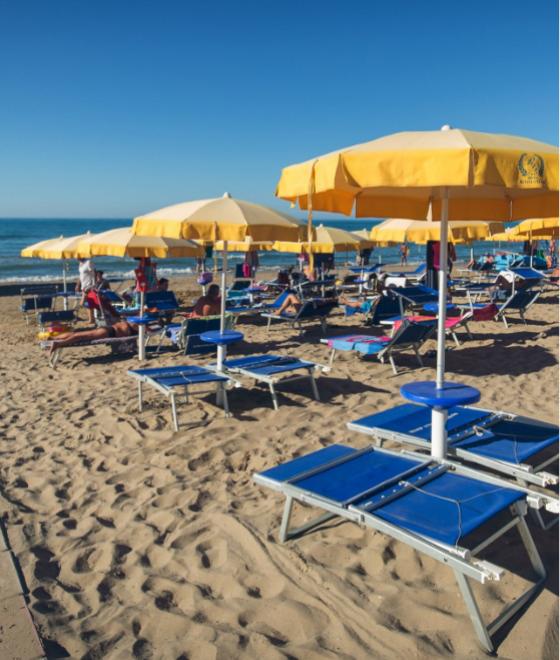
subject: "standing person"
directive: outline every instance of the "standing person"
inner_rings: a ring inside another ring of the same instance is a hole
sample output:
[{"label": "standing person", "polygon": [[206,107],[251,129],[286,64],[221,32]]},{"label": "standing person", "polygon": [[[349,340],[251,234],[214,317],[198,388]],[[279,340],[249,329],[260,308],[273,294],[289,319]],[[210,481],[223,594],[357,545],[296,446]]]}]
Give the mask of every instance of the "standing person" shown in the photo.
[{"label": "standing person", "polygon": [[552,238],[551,237],[549,244],[549,250],[551,261],[551,267],[556,267],[558,264],[558,256],[556,239]]},{"label": "standing person", "polygon": [[257,250],[249,250],[245,256],[245,264],[247,264],[249,271],[249,277],[254,280],[257,270],[259,266],[259,258]]},{"label": "standing person", "polygon": [[370,262],[370,258],[373,251],[373,248],[363,248],[359,253],[359,265],[362,266],[368,266]]},{"label": "standing person", "polygon": [[455,261],[456,261],[457,257],[455,247],[453,243],[449,241],[448,246],[448,273],[451,274],[453,267]]},{"label": "standing person", "polygon": [[139,262],[138,267],[135,271],[136,277],[136,291],[140,291],[143,285],[145,287],[145,292],[157,290],[158,286],[158,280],[156,270],[157,266],[156,262],[152,262],[150,257],[143,257],[141,258],[134,258]]},{"label": "standing person", "polygon": [[408,264],[408,260],[409,250],[408,246],[405,242],[400,245],[399,251],[400,249],[400,253],[401,267],[402,265],[406,265]]},{"label": "standing person", "polygon": [[76,291],[81,291],[82,297],[81,296],[80,306],[86,306],[88,315],[88,323],[94,323],[95,321],[94,310],[87,305],[86,304],[86,298],[89,291],[95,287],[96,283],[95,270],[93,262],[89,259],[85,258],[79,258],[79,280],[76,286]]},{"label": "standing person", "polygon": [[95,270],[95,285],[96,289],[101,290],[110,290],[111,288],[109,281],[104,277],[104,271],[100,270]]}]

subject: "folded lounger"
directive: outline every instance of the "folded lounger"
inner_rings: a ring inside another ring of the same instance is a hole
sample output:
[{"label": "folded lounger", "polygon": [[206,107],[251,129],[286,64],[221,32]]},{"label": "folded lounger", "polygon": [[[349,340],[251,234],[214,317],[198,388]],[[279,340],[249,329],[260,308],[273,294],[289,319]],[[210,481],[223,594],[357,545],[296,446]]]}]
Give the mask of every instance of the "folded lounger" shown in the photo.
[{"label": "folded lounger", "polygon": [[126,373],[138,381],[138,395],[139,411],[142,412],[143,406],[143,385],[148,385],[164,395],[170,400],[174,430],[178,432],[178,423],[176,405],[176,398],[177,392],[180,388],[184,389],[185,399],[188,403],[189,386],[211,383],[217,385],[217,404],[222,403],[226,416],[229,412],[226,385],[234,381],[226,375],[216,373],[208,369],[196,366],[170,366],[172,367],[151,368],[136,370],[130,370]]},{"label": "folded lounger", "polygon": [[[512,477],[527,486],[536,485],[545,488],[558,485],[559,475],[544,471],[546,467],[558,461],[558,445],[559,437],[558,426],[510,413],[491,411],[469,406],[456,406],[449,410],[447,423],[449,455]],[[431,434],[431,411],[427,407],[407,403],[348,423],[348,428],[374,437],[379,445],[389,440],[429,450]],[[545,527],[543,520],[539,518],[540,524]]]},{"label": "folded lounger", "polygon": [[[396,539],[452,568],[479,640],[487,651],[493,651],[492,635],[541,589],[546,572],[525,520],[527,506],[558,512],[557,501],[547,496],[533,493],[524,488],[445,460],[437,462],[417,454],[403,452],[397,453],[370,446],[361,450],[335,444],[255,475],[254,482],[285,494],[286,500],[280,531],[281,542],[312,529],[337,516],[372,528]],[[502,536],[516,526],[538,579],[489,626],[484,623],[469,582],[470,578],[482,583],[500,580],[505,569],[486,561],[476,558],[476,554]],[[290,529],[289,525],[294,501],[318,507],[326,513],[296,529]],[[486,534],[481,540],[482,526]]]},{"label": "folded lounger", "polygon": [[[243,376],[251,378],[258,382],[267,384],[270,390],[274,409],[278,411],[278,401],[275,386],[281,383],[285,383],[303,379],[309,379],[313,395],[316,400],[320,399],[316,381],[316,372],[322,368],[315,363],[293,357],[276,355],[256,355],[252,356],[228,359],[223,362],[224,373]],[[215,370],[217,365],[213,364],[207,367]],[[303,371],[304,373],[293,373]]]},{"label": "folded lounger", "polygon": [[28,325],[29,321],[29,315],[32,314],[38,315],[40,311],[47,311],[52,310],[57,291],[57,287],[50,285],[38,285],[30,287],[24,287],[20,289],[21,304],[20,308]]},{"label": "folded lounger", "polygon": [[323,332],[326,333],[326,318],[338,304],[335,300],[310,299],[305,301],[302,305],[297,314],[292,314],[285,312],[281,314],[262,313],[261,316],[267,319],[267,332],[269,332],[272,321],[287,322],[293,327],[298,329],[302,334],[302,323],[310,321],[319,321]]},{"label": "folded lounger", "polygon": [[424,366],[419,351],[423,343],[429,339],[435,330],[435,320],[431,320],[420,322],[404,322],[392,337],[365,335],[347,335],[323,340],[331,349],[328,366],[332,367],[337,351],[355,351],[365,356],[374,355],[383,363],[387,357],[396,376],[398,372],[394,360],[394,354],[403,352],[409,349],[413,349],[420,366]]}]

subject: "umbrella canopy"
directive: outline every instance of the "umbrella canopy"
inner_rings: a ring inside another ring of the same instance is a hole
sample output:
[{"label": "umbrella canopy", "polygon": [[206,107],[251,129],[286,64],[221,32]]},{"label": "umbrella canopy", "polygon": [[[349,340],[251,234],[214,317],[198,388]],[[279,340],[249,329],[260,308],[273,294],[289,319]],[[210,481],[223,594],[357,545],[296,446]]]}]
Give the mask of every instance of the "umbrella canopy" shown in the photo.
[{"label": "umbrella canopy", "polygon": [[[558,147],[521,137],[472,132],[444,126],[441,131],[403,132],[330,153],[283,169],[275,194],[308,209],[308,223],[313,209],[353,214],[359,217],[402,217],[425,220],[430,212],[433,220],[440,220],[439,264],[447,264],[448,220],[463,220],[468,219],[505,221],[537,216],[558,216]],[[446,396],[445,381],[445,331],[447,292],[447,274],[445,267],[439,271],[439,290],[436,382],[426,388],[437,398]],[[432,455],[437,458],[445,457],[447,451],[446,408],[435,405],[432,410]],[[467,387],[465,401],[472,400]]]},{"label": "umbrella canopy", "polygon": [[214,244],[214,249],[221,251],[226,250],[229,252],[240,252],[263,251],[270,251],[274,249],[273,247],[274,243],[273,241],[253,241],[250,236],[243,241],[216,241]]},{"label": "umbrella canopy", "polygon": [[109,230],[98,234],[92,235],[78,243],[76,247],[76,254],[81,257],[103,256],[128,257],[134,258],[149,257],[165,258],[172,257],[195,257],[204,255],[204,248],[193,241],[160,237],[149,237],[135,236],[130,227]]},{"label": "umbrella canopy", "polygon": [[384,242],[378,242],[371,239],[370,234],[370,230],[364,228],[364,229],[354,231],[351,233],[359,238],[362,244],[361,249],[367,248],[371,248],[377,245],[388,245]]},{"label": "umbrella canopy", "polygon": [[[370,236],[374,241],[399,242],[408,242],[424,244],[429,240],[440,240],[440,224],[436,222],[429,222],[417,220],[397,219],[389,219],[371,229]],[[448,242],[461,242],[484,239],[494,231],[498,231],[502,225],[498,223],[492,223],[481,221],[450,221],[448,225]]]},{"label": "umbrella canopy", "polygon": [[134,218],[133,234],[147,236],[163,236],[177,238],[210,240],[243,241],[249,236],[255,241],[291,240],[297,241],[306,234],[306,226],[295,218],[267,207],[236,199],[226,193],[220,198],[199,200],[177,204]]},{"label": "umbrella canopy", "polygon": [[448,220],[472,219],[505,221],[535,216],[555,216],[558,208],[558,147],[518,136],[498,135],[445,127],[440,131],[402,132],[336,151],[283,169],[276,191],[277,196],[299,203],[302,208],[308,208],[308,195],[314,209],[338,212],[359,217],[400,217],[424,220],[431,206],[434,220],[442,216],[442,188],[447,187],[449,201]]},{"label": "umbrella canopy", "polygon": [[515,226],[504,231],[492,234],[486,238],[487,241],[496,242],[524,242],[527,238],[526,236],[514,233]]},{"label": "umbrella canopy", "polygon": [[525,220],[514,227],[512,231],[514,234],[520,236],[522,240],[533,239],[537,240],[542,239],[558,238],[559,232],[559,217],[552,217],[550,218],[533,218]]},{"label": "umbrella canopy", "polygon": [[80,242],[89,238],[93,235],[89,231],[88,233],[70,237],[61,237],[46,240],[27,247],[21,251],[21,256],[26,257],[46,259],[61,259],[76,258],[76,248]]},{"label": "umbrella canopy", "polygon": [[335,252],[341,252],[355,250],[359,250],[372,244],[370,239],[362,239],[354,233],[337,228],[320,225],[315,228],[315,239],[311,243],[307,241],[292,242],[288,241],[276,241],[273,248],[278,251],[299,253],[303,252],[315,254],[331,254]]}]

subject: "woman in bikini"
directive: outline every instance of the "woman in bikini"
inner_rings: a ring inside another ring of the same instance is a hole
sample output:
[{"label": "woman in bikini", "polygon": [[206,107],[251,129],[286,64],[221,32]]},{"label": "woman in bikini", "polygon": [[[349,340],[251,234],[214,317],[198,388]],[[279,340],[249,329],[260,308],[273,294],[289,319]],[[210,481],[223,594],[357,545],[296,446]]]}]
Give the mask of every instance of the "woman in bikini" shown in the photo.
[{"label": "woman in bikini", "polygon": [[54,339],[51,345],[51,353],[58,348],[91,341],[110,338],[130,337],[138,335],[138,326],[131,324],[125,320],[120,320],[112,325],[105,327],[101,327],[90,330],[75,331],[61,334]]}]

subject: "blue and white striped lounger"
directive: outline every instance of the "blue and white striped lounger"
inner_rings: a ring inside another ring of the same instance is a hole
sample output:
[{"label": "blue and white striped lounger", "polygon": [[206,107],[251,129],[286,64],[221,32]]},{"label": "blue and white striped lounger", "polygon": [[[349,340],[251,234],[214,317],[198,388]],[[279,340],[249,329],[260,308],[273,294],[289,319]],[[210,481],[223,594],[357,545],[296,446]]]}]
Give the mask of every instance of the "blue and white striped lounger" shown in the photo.
[{"label": "blue and white striped lounger", "polygon": [[[492,635],[541,589],[546,573],[525,520],[527,506],[558,512],[557,502],[548,496],[535,494],[522,487],[448,461],[438,461],[411,453],[403,452],[397,453],[371,446],[361,450],[336,444],[254,475],[254,480],[259,484],[283,493],[286,499],[280,534],[281,542],[312,529],[332,518],[341,517],[384,533],[439,561],[453,569],[477,635],[483,647],[489,651],[493,650]],[[475,557],[477,553],[491,544],[513,527],[517,527],[537,578],[535,582],[490,625],[484,623],[469,582],[468,578],[484,583],[498,580],[504,575],[504,568]],[[324,514],[296,529],[289,528],[294,501],[323,509]],[[483,526],[485,534],[481,540]]]},{"label": "blue and white striped lounger", "polygon": [[183,388],[186,400],[188,403],[188,391],[190,386],[210,383],[217,384],[217,403],[222,402],[226,416],[229,412],[226,385],[233,380],[225,375],[216,373],[205,368],[194,366],[173,366],[171,367],[151,368],[136,370],[130,370],[126,373],[138,381],[138,400],[140,413],[143,408],[143,395],[142,388],[144,384],[152,387],[168,398],[171,404],[173,427],[178,432],[178,424],[176,404],[176,396],[179,388]]},{"label": "blue and white striped lounger", "polygon": [[[559,432],[556,426],[532,419],[508,413],[489,411],[473,407],[457,406],[449,409],[447,425],[449,454],[463,460],[507,475],[526,485],[532,484],[546,488],[559,484],[558,475],[546,472],[544,468],[558,461],[558,450]],[[388,440],[419,447],[429,451],[431,432],[431,412],[429,408],[413,404],[402,404],[387,410],[350,422],[348,428],[375,438],[379,445]],[[541,518],[540,523],[545,526]]]},{"label": "blue and white striped lounger", "polygon": [[[267,384],[270,390],[274,409],[278,410],[278,401],[275,386],[280,383],[285,383],[303,379],[309,379],[314,398],[319,401],[319,394],[316,382],[315,374],[321,367],[315,363],[294,357],[264,354],[226,360],[223,364],[225,373],[237,374],[251,378],[258,382]],[[213,364],[208,367],[214,370],[217,365]],[[293,373],[302,371],[306,373]]]}]

